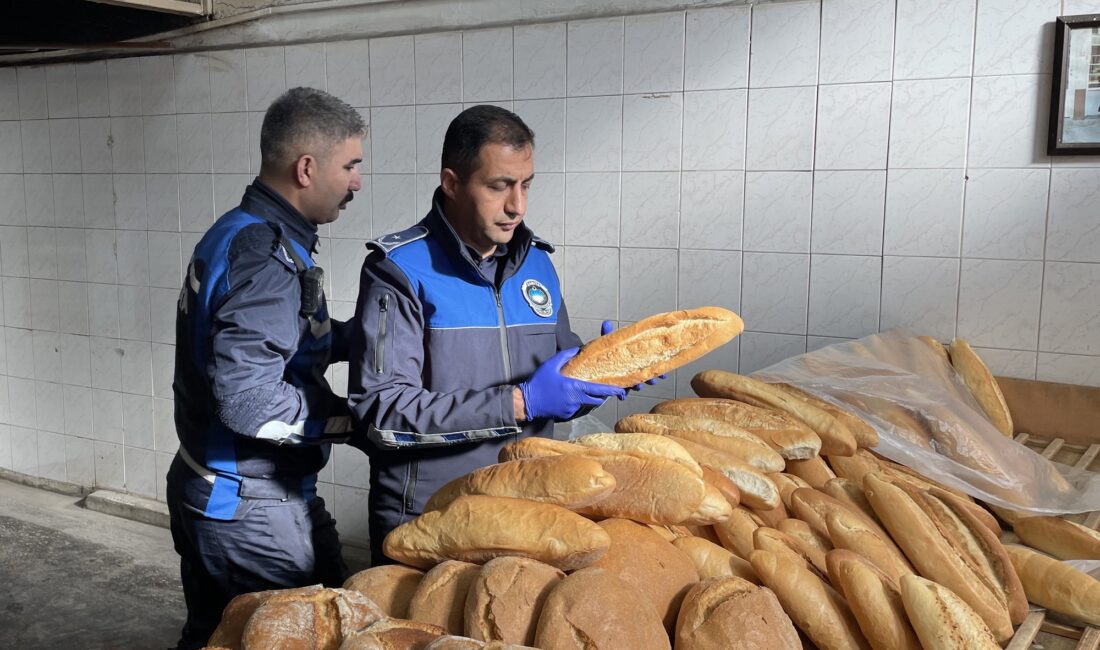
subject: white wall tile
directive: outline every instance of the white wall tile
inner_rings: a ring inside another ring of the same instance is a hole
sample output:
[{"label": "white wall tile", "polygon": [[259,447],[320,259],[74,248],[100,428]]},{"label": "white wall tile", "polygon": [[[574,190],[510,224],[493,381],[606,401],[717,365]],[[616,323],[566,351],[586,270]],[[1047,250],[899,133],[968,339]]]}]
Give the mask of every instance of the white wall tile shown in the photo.
[{"label": "white wall tile", "polygon": [[374,106],[413,104],[415,100],[414,91],[414,42],[412,36],[399,36],[369,40],[369,66],[371,99]]},{"label": "white wall tile", "polygon": [[896,22],[894,79],[903,79],[951,77],[969,75],[971,71],[971,58],[974,40],[974,27],[976,0],[898,0]]},{"label": "white wall tile", "polygon": [[1052,19],[1060,14],[1061,4],[1059,0],[1032,0],[1022,3],[1015,0],[982,0],[977,7],[977,18],[974,75],[1023,74],[1046,72],[1050,70],[1054,33]]},{"label": "white wall tile", "polygon": [[[4,424],[0,426],[0,468],[12,469],[12,444],[11,425]],[[6,391],[4,391],[0,398],[6,402]]]},{"label": "white wall tile", "polygon": [[260,150],[260,139],[263,120],[266,113],[260,112],[250,112],[246,114],[247,116],[247,132],[246,139],[248,151],[249,169],[254,176],[258,175],[262,162],[262,154]]},{"label": "white wall tile", "polygon": [[19,108],[19,118],[24,120],[31,119],[44,119],[48,118],[47,101],[46,75],[45,68],[38,66],[17,67]]},{"label": "white wall tile", "polygon": [[89,327],[92,335],[102,337],[118,337],[120,333],[119,324],[118,294],[116,285],[88,283],[87,285],[89,308]]},{"label": "white wall tile", "polygon": [[151,288],[149,292],[150,324],[150,338],[153,343],[171,344],[175,343],[175,326],[176,306],[179,294],[179,289]]},{"label": "white wall tile", "polygon": [[882,169],[886,168],[890,123],[891,85],[885,83],[821,86],[818,96],[818,118],[815,153],[815,168],[820,169]]},{"label": "white wall tile", "polygon": [[105,61],[92,61],[76,64],[75,69],[76,82],[77,86],[78,112],[79,117],[104,117],[109,115],[109,101],[107,81],[107,67]]},{"label": "white wall tile", "polygon": [[820,2],[797,2],[758,5],[754,7],[752,17],[752,45],[750,53],[750,69],[749,84],[753,88],[809,85],[817,83],[818,56],[820,29]]},{"label": "white wall tile", "polygon": [[622,164],[624,170],[639,171],[677,170],[681,163],[681,147],[683,96],[676,93],[669,95],[627,95],[623,97],[623,157]]},{"label": "white wall tile", "polygon": [[138,117],[112,117],[110,123],[111,153],[113,169],[116,173],[143,173],[145,169],[145,160],[144,129],[142,118]]},{"label": "white wall tile", "polygon": [[1044,237],[1046,229],[1047,192],[1050,181],[1050,171],[1045,169],[991,169],[969,171],[966,186],[962,255],[972,258],[1042,259]]},{"label": "white wall tile", "polygon": [[809,172],[747,172],[745,180],[744,235],[744,249],[755,251],[801,253],[809,252],[810,238],[810,225],[813,187],[813,174]]},{"label": "white wall tile", "polygon": [[970,79],[964,78],[895,82],[892,100],[889,158],[890,168],[917,168],[962,167],[965,159],[968,111],[970,96]]},{"label": "white wall tile", "polygon": [[61,361],[61,368],[65,383],[82,387],[91,387],[91,364],[90,341],[88,336],[73,334],[60,334],[59,338]]},{"label": "white wall tile", "polygon": [[180,230],[187,232],[205,232],[215,221],[213,193],[213,182],[211,174],[179,174],[180,217]]},{"label": "white wall tile", "polygon": [[565,101],[561,99],[545,99],[541,100],[515,101],[513,110],[535,133],[536,173],[540,175],[546,172],[560,172],[565,170]]},{"label": "white wall tile", "polygon": [[82,176],[78,174],[55,174],[52,179],[54,193],[55,225],[65,228],[82,228],[84,224],[84,193]]},{"label": "white wall tile", "polygon": [[824,84],[876,81],[886,81],[891,80],[895,18],[895,2],[891,0],[823,0],[822,6],[820,82]]},{"label": "white wall tile", "polygon": [[179,189],[178,176],[174,174],[152,174],[144,176],[149,231],[156,231],[179,232],[180,226],[179,213]]},{"label": "white wall tile", "polygon": [[460,33],[449,32],[436,34],[422,34],[414,36],[415,56],[415,94],[417,103],[440,103],[462,101],[462,37]]},{"label": "white wall tile", "polygon": [[468,102],[477,102],[512,99],[513,51],[513,37],[511,27],[480,30],[466,31],[462,33],[462,100]]},{"label": "white wall tile", "polygon": [[749,92],[746,168],[750,170],[807,170],[812,168],[817,88],[812,87],[757,89]]},{"label": "white wall tile", "polygon": [[584,171],[619,171],[622,157],[623,97],[617,96],[571,98],[566,100],[566,170],[571,172]]},{"label": "white wall tile", "polygon": [[52,166],[54,172],[69,173],[79,173],[81,169],[81,160],[79,126],[79,119],[51,119],[49,121],[49,126]]},{"label": "white wall tile", "polygon": [[676,247],[679,218],[679,172],[627,172],[622,175],[621,223],[620,242],[623,247],[663,247],[672,248]]},{"label": "white wall tile", "polygon": [[30,302],[29,279],[5,277],[3,281],[4,324],[9,327],[29,327]]},{"label": "white wall tile", "polygon": [[814,173],[814,180],[810,248],[813,253],[880,255],[882,251],[886,173],[881,171],[833,171]]},{"label": "white wall tile", "polygon": [[539,25],[517,26],[513,28],[514,56],[514,95],[516,99],[557,98],[565,97],[566,79],[566,26],[563,22]]},{"label": "white wall tile", "polygon": [[97,441],[94,446],[96,483],[97,487],[122,490],[126,488],[125,481],[124,449],[122,445]]},{"label": "white wall tile", "polygon": [[[75,434],[71,434],[65,438],[66,470],[67,482],[89,487],[95,485],[94,456],[94,442],[85,437],[75,437]],[[74,415],[74,420],[79,421],[80,415]],[[81,430],[79,427],[86,423],[79,423],[77,430]]]},{"label": "white wall tile", "polygon": [[686,171],[681,173],[680,248],[739,250],[741,246],[744,198],[744,172],[701,171],[697,172]]},{"label": "white wall tile", "polygon": [[246,82],[247,88],[246,99],[247,111],[265,111],[272,102],[287,89],[284,51],[282,47],[265,47],[246,50]]},{"label": "white wall tile", "polygon": [[676,373],[676,397],[694,397],[695,393],[691,387],[691,379],[697,374],[702,371],[715,368],[734,372],[738,372],[740,342],[739,338],[731,341],[717,349],[712,351],[705,356],[678,369]]},{"label": "white wall tile", "polygon": [[1029,379],[1036,379],[1037,352],[1031,351],[1025,351],[990,348],[974,348],[983,361],[996,376],[1005,376]]},{"label": "white wall tile", "polygon": [[34,332],[28,329],[14,328],[8,327],[5,338],[7,362],[7,372],[10,376],[33,380],[35,373],[34,348],[33,340]]},{"label": "white wall tile", "polygon": [[0,69],[0,119],[11,120],[20,120],[19,97],[18,69],[13,67]]},{"label": "white wall tile", "polygon": [[745,88],[748,84],[749,35],[751,20],[751,8],[746,6],[712,8],[688,11],[686,21],[685,66],[685,90]]},{"label": "white wall tile", "polygon": [[86,282],[87,275],[86,237],[83,229],[75,228],[61,228],[56,230],[57,257],[58,267],[57,279],[78,282]]},{"label": "white wall tile", "polygon": [[[435,104],[415,107],[415,154],[414,169],[408,169],[406,137],[410,111],[403,109],[373,109],[383,113],[385,126],[392,129],[382,134],[388,138],[380,147],[379,164],[385,165],[386,170],[398,172],[438,173],[440,169],[440,160],[445,132],[449,124],[462,110],[461,104]],[[394,158],[387,157],[387,152],[392,153]]]},{"label": "white wall tile", "polygon": [[27,214],[25,202],[25,194],[20,192],[23,176],[12,174],[10,175],[0,175],[0,200],[7,201],[0,205],[0,224],[22,225],[27,223]]},{"label": "white wall tile", "polygon": [[955,322],[958,303],[959,261],[955,258],[923,257],[897,257],[887,256],[882,258],[882,314],[881,329],[906,328],[918,334],[928,335],[942,341],[952,340],[955,336]]},{"label": "white wall tile", "polygon": [[[23,176],[25,187],[26,211],[25,215],[27,225],[48,227],[55,224],[53,178],[51,174],[26,174]],[[0,187],[4,182],[0,177]],[[13,191],[18,188],[12,187]]]},{"label": "white wall tile", "polygon": [[625,17],[624,58],[624,93],[651,93],[683,90],[684,84],[685,14],[673,13]]},{"label": "white wall tile", "polygon": [[122,394],[118,392],[92,388],[92,407],[93,437],[98,441],[121,444],[123,440],[123,415]]},{"label": "white wall tile", "polygon": [[173,56],[167,56],[140,57],[139,62],[141,85],[141,102],[143,115],[159,115],[172,114],[176,112]]},{"label": "white wall tile", "polygon": [[806,349],[806,336],[751,332],[746,331],[739,337],[740,353],[739,374],[749,374],[767,367],[785,359],[805,353]]},{"label": "white wall tile", "polygon": [[65,118],[78,116],[78,100],[75,67],[72,63],[45,66],[48,113],[50,118]]},{"label": "white wall tile", "polygon": [[678,284],[678,309],[689,309],[711,305],[726,308],[736,312],[740,310],[741,294],[741,253],[736,251],[720,251],[680,249],[679,253]]},{"label": "white wall tile", "polygon": [[37,434],[33,428],[18,427],[12,426],[11,431],[11,467],[14,471],[30,475],[38,475]]},{"label": "white wall tile", "polygon": [[21,131],[23,171],[27,173],[50,173],[52,169],[49,129],[49,122],[45,120],[23,120],[20,124]]},{"label": "white wall tile", "polygon": [[[154,447],[157,451],[158,465],[158,475],[163,476],[167,473],[167,467],[171,464],[173,457],[179,446],[179,440],[176,432],[174,420],[174,406],[172,400],[155,398],[153,402],[154,430]],[[164,464],[162,471],[161,467],[162,461]]]},{"label": "white wall tile", "polygon": [[89,320],[90,314],[88,300],[88,292],[86,284],[82,282],[76,282],[60,281],[59,286],[59,301],[60,305],[59,318],[59,330],[64,333],[88,335],[89,331]]},{"label": "white wall tile", "polygon": [[[35,381],[28,379],[10,377],[8,381],[11,424],[16,426],[32,428],[36,426]],[[13,455],[16,450],[13,445]]]},{"label": "white wall tile", "polygon": [[89,228],[114,228],[116,224],[114,212],[113,174],[83,174],[82,181],[84,221],[83,225]]},{"label": "white wall tile", "polygon": [[560,173],[539,173],[529,189],[527,210],[524,221],[539,237],[556,245],[563,243],[565,223],[565,175]]},{"label": "white wall tile", "polygon": [[57,431],[38,431],[39,475],[45,478],[58,481],[67,481],[65,446],[65,437]]},{"label": "white wall tile", "polygon": [[173,390],[172,386],[174,373],[175,357],[175,345],[158,344],[153,343],[153,393],[154,397],[173,398]]},{"label": "white wall tile", "polygon": [[112,164],[111,149],[110,122],[108,118],[84,118],[79,120],[79,124],[81,159],[81,169],[86,172],[111,172],[113,168]]},{"label": "white wall tile", "polygon": [[566,173],[565,196],[565,232],[564,243],[591,246],[618,246],[620,209],[619,174],[613,173]]},{"label": "white wall tile", "polygon": [[745,168],[745,147],[748,118],[747,105],[748,93],[743,90],[709,91],[685,93],[684,98],[683,154],[682,167],[686,170],[739,170]]},{"label": "white wall tile", "polygon": [[243,51],[219,51],[206,54],[209,74],[211,109],[215,113],[244,111],[247,109],[246,100],[247,80],[246,75],[246,59]]},{"label": "white wall tile", "polygon": [[156,470],[155,455],[152,451],[126,446],[123,449],[125,469],[125,489],[129,493],[152,498],[156,497],[157,485],[162,478],[157,475]]},{"label": "white wall tile", "polygon": [[1076,15],[1094,13],[1100,13],[1100,3],[1096,0],[1063,0],[1062,15]]},{"label": "white wall tile", "polygon": [[623,92],[624,74],[624,18],[616,18],[569,22],[567,29],[567,95],[571,97],[589,95],[617,94]]},{"label": "white wall tile", "polygon": [[[64,430],[64,412],[62,388],[59,384],[40,381],[35,381],[35,402],[37,413],[37,426],[40,431],[40,442],[39,451],[40,463],[43,463],[43,448],[41,435],[43,432],[60,433]],[[42,475],[49,478],[45,467],[41,467]],[[52,453],[55,449],[54,445],[50,445]],[[51,457],[51,463],[56,461],[56,458]],[[63,457],[63,444],[61,457]],[[64,480],[63,475],[59,480]]]},{"label": "white wall tile", "polygon": [[359,289],[359,279],[365,253],[362,241],[337,239],[332,241],[330,266],[325,269],[331,277],[333,290],[331,296],[333,300],[343,300],[352,301],[356,300]]},{"label": "white wall tile", "polygon": [[0,122],[0,161],[0,173],[22,174],[23,170],[22,140],[20,122],[15,121]]},{"label": "white wall tile", "polygon": [[[182,280],[181,245],[180,234],[173,233],[150,232],[148,241],[150,261],[149,267],[150,279],[150,287],[178,288]],[[190,250],[186,255],[190,258]]]},{"label": "white wall tile", "polygon": [[[775,333],[806,334],[809,275],[809,254],[757,253],[747,252],[743,254],[741,317],[751,330]],[[742,349],[742,362],[745,357]]]},{"label": "white wall tile", "polygon": [[176,116],[176,126],[178,146],[178,168],[180,173],[210,173],[213,168],[213,157],[212,124],[211,116],[207,113],[199,114],[181,114]]},{"label": "white wall tile", "polygon": [[[56,229],[41,227],[29,227],[27,231],[27,275],[32,278],[57,279],[57,262]],[[7,258],[7,251],[3,246],[8,239],[4,236],[4,240],[0,242],[0,254]]]},{"label": "white wall tile", "polygon": [[111,59],[107,61],[107,73],[110,116],[137,116],[142,114],[142,86],[140,58],[126,58],[124,59]]},{"label": "white wall tile", "polygon": [[1100,386],[1100,356],[1070,355],[1039,352],[1038,357],[1036,380],[1095,386]]},{"label": "white wall tile", "polygon": [[88,281],[97,283],[114,284],[118,282],[118,263],[116,253],[117,238],[115,231],[109,230],[87,229],[86,234],[86,245],[88,265]]},{"label": "white wall tile", "polygon": [[285,69],[285,88],[308,87],[324,90],[327,88],[326,73],[326,45],[322,43],[308,43],[284,47]]},{"label": "white wall tile", "polygon": [[1047,230],[1046,259],[1065,261],[1100,262],[1100,225],[1096,218],[1096,206],[1100,196],[1100,169],[1056,169],[1052,172],[1050,188],[1049,225]]},{"label": "white wall tile", "polygon": [[28,229],[23,226],[5,226],[0,228],[0,272],[7,276],[29,277],[29,254]]},{"label": "white wall tile", "polygon": [[341,214],[338,220],[330,224],[331,236],[335,238],[347,238],[359,240],[361,243],[372,238],[371,229],[371,200],[372,196],[371,187],[371,176],[363,176],[360,190],[353,195],[353,199]]},{"label": "white wall tile", "polygon": [[[117,269],[117,282],[123,285],[144,286],[148,284],[149,276],[148,233],[139,231],[116,231]],[[97,281],[93,276],[91,281]]]},{"label": "white wall tile", "polygon": [[370,59],[370,42],[366,40],[357,40],[325,44],[326,74],[328,91],[354,107],[366,107],[371,105],[371,81],[370,76],[373,72]]},{"label": "white wall tile", "polygon": [[28,284],[29,288],[31,319],[28,324],[31,328],[56,332],[59,328],[59,302],[57,281],[51,280],[31,279]]},{"label": "white wall tile", "polygon": [[[1039,349],[1043,351],[1080,354],[1100,354],[1100,281],[1100,265],[1063,262],[1047,262],[1042,276],[1043,286],[1042,317],[1039,340]],[[1014,279],[1006,277],[1005,282]]]},{"label": "white wall tile", "polygon": [[211,115],[211,128],[213,148],[213,168],[215,173],[249,173],[249,162],[250,142],[248,136],[248,113],[222,113]]},{"label": "white wall tile", "polygon": [[962,205],[964,182],[962,170],[891,170],[887,176],[886,213],[885,220],[884,253],[890,255],[936,256],[958,256],[960,248]]},{"label": "white wall tile", "polygon": [[119,342],[117,338],[107,338],[92,336],[90,343],[92,377],[91,378],[92,387],[114,391],[119,391],[121,387],[121,371]]},{"label": "white wall tile", "polygon": [[376,237],[406,229],[412,225],[421,217],[416,207],[415,174],[375,174],[372,179],[371,197],[372,203],[372,234]]},{"label": "white wall tile", "polygon": [[416,113],[406,108],[398,107],[384,107],[371,109],[371,151],[372,169],[375,174],[406,173],[414,173],[416,169]]},{"label": "white wall tile", "polygon": [[[93,432],[92,421],[91,389],[86,386],[82,386],[65,384],[62,389],[63,397],[64,432],[69,436],[77,436],[84,439],[90,450]],[[87,459],[89,468],[91,464],[90,452]],[[74,439],[70,438],[69,442],[73,443]]]},{"label": "white wall tile", "polygon": [[211,99],[210,64],[207,54],[176,54],[173,61],[176,110],[180,113],[209,113],[211,109]]},{"label": "white wall tile", "polygon": [[830,255],[813,255],[811,259],[808,332],[812,335],[855,338],[875,333],[879,330],[880,296],[882,268],[882,259],[876,256]]},{"label": "white wall tile", "polygon": [[123,394],[123,426],[124,444],[128,447],[134,447],[147,450],[152,450],[154,446],[153,398],[141,395]]},{"label": "white wall tile", "polygon": [[119,314],[124,316],[120,321],[120,337],[125,340],[147,341],[151,340],[150,312],[150,288],[146,286],[129,286],[123,285],[118,287]]},{"label": "white wall tile", "polygon": [[963,259],[960,282],[958,323],[958,336],[965,338],[974,345],[1015,349],[1034,349],[1038,341],[1039,327],[1039,314],[1043,275],[1042,262]]},{"label": "white wall tile", "polygon": [[619,304],[619,249],[581,246],[572,246],[564,251],[562,266],[564,270],[563,287],[563,297],[567,302],[571,318],[618,319],[617,308]]},{"label": "white wall tile", "polygon": [[[1025,75],[1023,76],[975,77],[971,110],[972,121],[969,142],[968,167],[1013,167],[1049,164],[1050,159],[1045,155],[1050,75]],[[1004,101],[1011,96],[1012,101]]]}]

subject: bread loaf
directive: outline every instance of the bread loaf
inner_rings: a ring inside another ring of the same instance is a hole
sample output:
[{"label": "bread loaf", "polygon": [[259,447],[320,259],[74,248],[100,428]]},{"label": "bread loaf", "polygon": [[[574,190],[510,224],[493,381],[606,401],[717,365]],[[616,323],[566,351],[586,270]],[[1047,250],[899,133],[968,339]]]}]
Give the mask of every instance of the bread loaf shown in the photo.
[{"label": "bread loaf", "polygon": [[219,624],[208,640],[208,647],[224,648],[228,650],[240,650],[244,628],[252,614],[273,595],[280,594],[287,597],[296,594],[308,597],[319,592],[324,588],[320,584],[301,588],[281,590],[267,590],[242,594],[233,598],[224,609]]},{"label": "bread loaf", "polygon": [[781,388],[741,375],[720,370],[706,370],[696,375],[691,382],[692,387],[699,396],[742,400],[754,405],[772,408],[786,412],[809,426],[821,439],[821,454],[847,456],[857,449],[855,438],[845,425],[825,411],[813,405],[795,398]]},{"label": "bread loaf", "polygon": [[982,619],[967,603],[948,588],[914,574],[903,576],[901,586],[902,600],[910,621],[922,645],[925,650],[998,650],[1000,645]]},{"label": "bread loaf", "polygon": [[1028,600],[1040,606],[1094,626],[1100,626],[1100,581],[1057,560],[1022,546],[1008,545],[1006,550],[1023,585]]},{"label": "bread loaf", "polygon": [[574,509],[590,505],[611,493],[615,486],[615,478],[599,465],[598,461],[578,455],[563,455],[541,458],[523,459],[486,466],[459,477],[446,484],[430,497],[424,511],[438,510],[459,495],[482,495],[519,498],[562,506],[568,509]]},{"label": "bread loaf", "polygon": [[564,577],[564,573],[550,566],[527,558],[503,557],[491,560],[485,564],[471,586],[466,599],[464,617],[466,634],[474,639],[529,645],[533,644],[539,615],[543,605],[550,592]]},{"label": "bread loaf", "polygon": [[851,412],[824,400],[796,386],[786,383],[775,384],[795,397],[807,403],[818,407],[831,415],[843,424],[853,435],[859,447],[872,448],[877,446],[879,441],[878,433],[871,425]]},{"label": "bread loaf", "polygon": [[659,375],[670,372],[697,359],[728,342],[741,333],[744,327],[741,318],[731,311],[717,307],[703,307],[697,309],[669,312],[654,315],[600,337],[586,344],[561,370],[563,375],[591,382],[627,387],[633,386]]},{"label": "bread loaf", "polygon": [[827,554],[826,559],[830,580],[835,589],[845,598],[864,635],[874,650],[921,650],[921,646],[909,622],[902,600],[899,585],[863,557],[847,550],[834,550]]},{"label": "bread loaf", "polygon": [[682,398],[658,403],[651,411],[656,414],[671,414],[714,419],[739,427],[756,435],[787,459],[800,459],[818,455],[821,448],[821,438],[798,419],[783,412],[751,405],[737,400],[717,398]]},{"label": "bread loaf", "polygon": [[467,637],[451,635],[445,635],[438,638],[426,645],[423,650],[536,650],[530,647],[500,642],[483,642]]},{"label": "bread loaf", "polygon": [[777,528],[782,521],[789,519],[791,515],[784,504],[781,502],[776,508],[768,510],[763,510],[756,508],[750,508],[764,523],[767,527]]},{"label": "bread loaf", "polygon": [[794,559],[802,560],[806,566],[815,570],[824,579],[827,573],[825,554],[813,547],[774,528],[762,527],[754,531],[753,540],[755,549],[767,551]]},{"label": "bread loaf", "polygon": [[949,504],[953,508],[966,510],[999,539],[1003,531],[995,516],[983,507],[972,500],[960,498],[957,494],[938,487],[928,489],[929,494]]},{"label": "bread loaf", "polygon": [[949,354],[952,365],[974,397],[983,412],[996,429],[1009,438],[1013,435],[1013,423],[1007,404],[994,376],[965,339],[955,338],[949,346]]},{"label": "bread loaf", "polygon": [[300,589],[273,593],[249,618],[243,630],[241,642],[241,650],[268,650],[272,648],[338,648],[343,640],[354,632],[383,618],[381,610],[365,596],[355,591],[340,589],[318,589],[304,594]]},{"label": "bread loaf", "polygon": [[611,539],[610,550],[591,566],[605,569],[636,589],[647,599],[659,615],[668,633],[672,633],[681,602],[690,586],[700,579],[694,564],[686,554],[645,526],[623,519],[609,519],[599,522]]},{"label": "bread loaf", "polygon": [[705,495],[703,500],[692,514],[681,523],[685,525],[710,525],[728,519],[732,510],[732,506],[723,493],[709,481],[704,481],[705,489]]},{"label": "bread loaf", "polygon": [[476,564],[454,560],[447,560],[440,563],[427,572],[421,581],[409,604],[409,618],[415,621],[441,627],[447,634],[463,634],[465,629],[464,618],[466,600],[470,589],[479,574],[481,567]]},{"label": "bread loaf", "polygon": [[397,564],[372,567],[358,572],[347,579],[343,585],[344,589],[354,590],[364,594],[379,606],[385,615],[393,618],[404,619],[408,617],[408,605],[425,573],[415,568]]},{"label": "bread loaf", "polygon": [[736,577],[759,585],[759,579],[748,562],[715,543],[699,537],[692,536],[673,539],[671,543],[688,557],[695,566],[701,579]]},{"label": "bread loaf", "polygon": [[644,432],[620,432],[616,433],[594,433],[581,436],[573,440],[574,444],[609,451],[648,454],[679,462],[690,469],[698,476],[702,477],[702,469],[692,456],[676,441],[665,436]]},{"label": "bread loaf", "polygon": [[[998,642],[1006,642],[1012,635],[1012,627],[1005,595],[988,587],[978,574],[943,535],[936,524],[905,491],[874,474],[870,474],[864,480],[864,489],[873,508],[893,538],[920,574],[945,586],[965,601],[987,624]],[[914,624],[920,636],[922,630]]]},{"label": "bread loaf", "polygon": [[701,465],[704,482],[718,491],[725,499],[731,507],[735,507],[740,504],[741,497],[739,488],[723,473],[707,465]]},{"label": "bread loaf", "polygon": [[950,359],[944,346],[941,342],[929,336],[918,336],[918,340],[927,345],[929,349],[933,352],[935,356],[945,364],[950,366]]},{"label": "bread loaf", "polygon": [[737,486],[741,503],[754,508],[769,509],[775,508],[781,503],[778,490],[768,476],[756,468],[725,452],[690,440],[672,436],[676,441],[691,454],[700,465],[707,466],[721,473]]},{"label": "bread loaf", "polygon": [[869,649],[869,645],[863,636],[854,617],[842,598],[810,570],[796,562],[776,554],[759,550],[752,553],[750,561],[763,583],[775,593],[783,608],[793,621],[810,639],[821,650]]},{"label": "bread loaf", "polygon": [[826,482],[837,477],[820,456],[816,456],[807,459],[786,461],[786,473],[800,478],[810,486],[819,490],[823,489]]},{"label": "bread loaf", "polygon": [[801,647],[797,632],[772,591],[736,578],[717,578],[701,581],[690,590],[679,613],[676,628],[676,647],[697,650],[751,650],[767,648],[782,649]]},{"label": "bread loaf", "polygon": [[878,522],[873,510],[868,502],[860,484],[848,479],[838,477],[827,481],[822,489],[828,495],[850,507],[855,511],[863,514],[873,521]]},{"label": "bread loaf", "polygon": [[571,573],[553,589],[544,604],[537,628],[535,646],[543,650],[611,650],[635,649],[671,650],[669,639],[659,616],[650,603],[637,590],[606,569],[591,567]]},{"label": "bread loaf", "polygon": [[620,419],[615,428],[619,432],[643,432],[662,435],[672,435],[714,448],[730,454],[764,472],[776,472],[784,469],[784,458],[757,436],[743,429],[713,419],[664,414],[635,414]]},{"label": "bread loaf", "polygon": [[808,523],[814,530],[823,535],[829,535],[827,520],[829,514],[835,512],[841,512],[849,519],[854,518],[883,538],[887,538],[887,533],[875,520],[865,516],[862,512],[813,488],[801,488],[793,492],[791,496],[792,508],[796,517]]},{"label": "bread loaf", "polygon": [[418,568],[429,568],[446,559],[483,563],[495,557],[512,555],[536,559],[563,570],[570,570],[589,565],[605,552],[610,542],[603,530],[584,517],[558,506],[519,499],[474,495],[458,497],[438,511],[427,512],[391,531],[383,542],[383,552],[392,559]]},{"label": "bread loaf", "polygon": [[779,490],[781,501],[788,510],[791,508],[790,496],[796,490],[800,488],[807,488],[812,487],[805,480],[793,474],[783,472],[771,474],[769,476]]},{"label": "bread loaf", "polygon": [[388,617],[380,620],[367,627],[353,633],[339,646],[339,650],[423,650],[432,642],[445,633],[440,627],[419,622]]},{"label": "bread loaf", "polygon": [[914,572],[913,567],[890,538],[881,536],[865,526],[862,522],[839,511],[827,514],[827,525],[831,542],[836,549],[849,550],[857,553],[869,561],[899,585],[901,576]]},{"label": "bread loaf", "polygon": [[1013,531],[1025,543],[1035,548],[1046,552],[1062,560],[1100,560],[1100,533],[1077,523],[1058,517],[1048,516],[1020,517],[1013,526]]},{"label": "bread loaf", "polygon": [[753,532],[764,524],[760,519],[744,507],[733,508],[730,518],[714,525],[714,529],[718,536],[723,547],[740,557],[747,560],[754,549]]},{"label": "bread loaf", "polygon": [[779,522],[776,528],[782,532],[798,540],[802,543],[812,548],[817,552],[823,555],[834,548],[833,547],[828,537],[817,532],[808,523],[796,518],[789,518]]}]

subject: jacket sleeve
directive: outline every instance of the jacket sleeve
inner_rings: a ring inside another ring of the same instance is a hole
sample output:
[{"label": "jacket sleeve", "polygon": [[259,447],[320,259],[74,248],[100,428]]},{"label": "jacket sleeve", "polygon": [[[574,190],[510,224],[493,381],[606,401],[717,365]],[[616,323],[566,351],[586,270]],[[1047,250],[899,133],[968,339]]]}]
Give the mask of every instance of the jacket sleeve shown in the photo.
[{"label": "jacket sleeve", "polygon": [[457,444],[515,434],[521,430],[515,420],[511,385],[495,386],[487,389],[435,392],[425,389],[422,379],[425,359],[424,311],[414,288],[396,265],[374,251],[364,262],[355,316],[351,324],[348,401],[359,434],[364,434],[376,446],[385,448],[422,447]]},{"label": "jacket sleeve", "polygon": [[276,444],[314,444],[346,437],[350,423],[344,402],[334,395],[326,384],[303,389],[284,381],[287,365],[296,352],[306,321],[300,318],[300,286],[294,268],[274,254],[277,245],[270,228],[262,225],[244,228],[234,240],[229,251],[229,289],[212,314],[211,359],[207,370],[213,391],[217,416],[224,425],[238,434],[267,440]]},{"label": "jacket sleeve", "polygon": [[563,299],[557,315],[556,331],[558,351],[576,347],[580,347],[583,343],[581,339],[576,333],[572,331],[566,305]]}]

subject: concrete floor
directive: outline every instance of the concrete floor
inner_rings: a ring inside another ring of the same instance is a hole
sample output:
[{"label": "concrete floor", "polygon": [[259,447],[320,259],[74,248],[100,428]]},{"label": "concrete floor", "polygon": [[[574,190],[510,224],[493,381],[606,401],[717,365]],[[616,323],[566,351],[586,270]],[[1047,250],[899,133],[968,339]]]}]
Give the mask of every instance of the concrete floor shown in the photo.
[{"label": "concrete floor", "polygon": [[[86,650],[158,650],[174,647],[185,613],[177,559],[168,529],[85,509],[80,505],[81,497],[60,494],[0,479],[0,648],[40,649],[79,648]],[[345,554],[353,571],[365,568],[367,555],[356,549],[346,547]]]}]

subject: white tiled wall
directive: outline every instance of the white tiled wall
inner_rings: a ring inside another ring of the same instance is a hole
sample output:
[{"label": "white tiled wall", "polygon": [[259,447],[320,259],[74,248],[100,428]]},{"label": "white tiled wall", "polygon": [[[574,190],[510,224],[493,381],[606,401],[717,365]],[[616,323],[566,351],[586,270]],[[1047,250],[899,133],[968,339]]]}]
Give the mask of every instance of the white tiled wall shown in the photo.
[{"label": "white tiled wall", "polygon": [[[411,224],[423,214],[436,181],[442,132],[454,114],[473,103],[492,102],[516,110],[537,132],[537,172],[528,220],[539,233],[560,245],[555,257],[578,333],[593,337],[604,317],[625,323],[667,309],[717,303],[741,312],[748,330],[735,343],[623,404],[609,405],[598,413],[607,421],[688,389],[691,373],[711,364],[747,372],[834,341],[901,325],[945,339],[967,336],[999,373],[1100,385],[1100,159],[1044,157],[1053,17],[1100,10],[1095,0],[813,0],[340,42],[0,69],[0,467],[163,498],[162,475],[177,445],[172,426],[173,305],[189,250],[217,215],[234,206],[258,167],[258,131],[266,105],[288,86],[323,86],[359,108],[370,124],[363,190],[339,222],[323,229],[322,254],[335,315],[351,315],[364,240]],[[339,448],[323,478],[338,515],[356,522],[368,479],[361,453]]]}]

